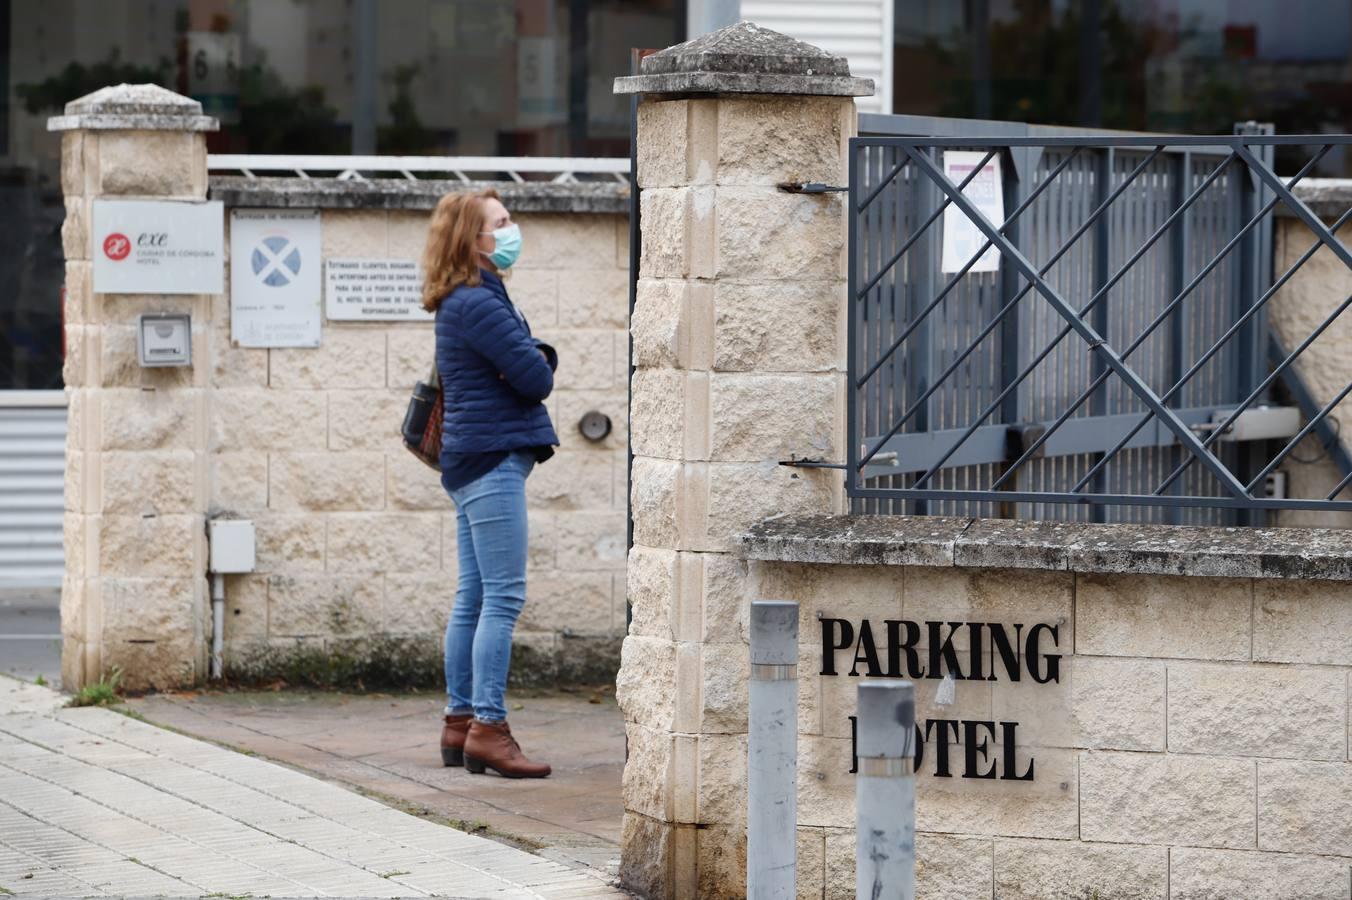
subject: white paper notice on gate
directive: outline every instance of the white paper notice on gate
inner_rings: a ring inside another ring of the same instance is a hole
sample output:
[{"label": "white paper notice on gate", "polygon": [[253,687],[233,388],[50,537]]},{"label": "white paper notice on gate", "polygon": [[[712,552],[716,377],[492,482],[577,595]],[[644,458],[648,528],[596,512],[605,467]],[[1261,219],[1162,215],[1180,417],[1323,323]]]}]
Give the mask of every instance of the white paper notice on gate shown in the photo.
[{"label": "white paper notice on gate", "polygon": [[233,209],[230,222],[231,339],[243,347],[316,347],[320,346],[322,302],[320,215],[316,210],[261,209]]},{"label": "white paper notice on gate", "polygon": [[[957,273],[975,256],[987,239],[986,235],[951,202],[943,213],[943,226],[941,272]],[[997,154],[988,161],[962,191],[962,195],[997,228],[1004,224],[1004,214],[1000,160]],[[945,151],[943,163],[944,175],[956,186],[970,176],[985,156],[985,152],[965,151]],[[995,272],[999,270],[1000,252],[991,246],[970,268],[968,272]]]}]

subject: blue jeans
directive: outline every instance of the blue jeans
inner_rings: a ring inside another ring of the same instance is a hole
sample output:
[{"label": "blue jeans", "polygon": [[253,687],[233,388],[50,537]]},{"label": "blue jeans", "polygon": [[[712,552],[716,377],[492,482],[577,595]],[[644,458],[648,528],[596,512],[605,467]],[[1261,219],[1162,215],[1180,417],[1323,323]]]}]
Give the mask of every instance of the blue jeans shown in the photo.
[{"label": "blue jeans", "polygon": [[515,451],[489,473],[449,493],[457,509],[458,587],[445,638],[444,666],[448,697],[447,715],[473,714],[484,721],[506,721],[504,698],[515,622],[524,605],[528,538],[525,482],[534,465],[533,451]]}]

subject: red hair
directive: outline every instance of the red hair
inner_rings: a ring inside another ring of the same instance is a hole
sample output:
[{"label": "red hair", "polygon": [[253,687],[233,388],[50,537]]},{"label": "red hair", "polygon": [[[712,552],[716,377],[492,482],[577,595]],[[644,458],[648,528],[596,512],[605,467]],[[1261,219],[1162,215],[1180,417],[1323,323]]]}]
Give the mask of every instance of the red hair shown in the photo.
[{"label": "red hair", "polygon": [[483,202],[487,199],[499,199],[498,193],[493,188],[480,191],[448,193],[440,199],[431,217],[422,262],[423,273],[422,304],[426,311],[435,312],[442,300],[460,285],[480,285],[480,267],[489,264],[477,247],[478,236],[484,229],[486,218]]}]

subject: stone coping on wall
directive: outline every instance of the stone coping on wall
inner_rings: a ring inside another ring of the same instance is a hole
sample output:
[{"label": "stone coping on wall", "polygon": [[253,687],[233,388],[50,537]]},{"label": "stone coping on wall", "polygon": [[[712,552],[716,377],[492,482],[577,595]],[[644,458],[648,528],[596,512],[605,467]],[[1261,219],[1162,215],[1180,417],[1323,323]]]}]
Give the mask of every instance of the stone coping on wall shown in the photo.
[{"label": "stone coping on wall", "polygon": [[[1300,181],[1292,191],[1295,197],[1307,205],[1311,211],[1327,222],[1332,222],[1345,213],[1352,204],[1352,179],[1336,178],[1307,178]],[[1288,218],[1295,218],[1295,213],[1285,204],[1278,204],[1275,210],[1276,215]]]},{"label": "stone coping on wall", "polygon": [[951,517],[850,515],[846,516],[783,516],[761,521],[740,538],[741,556],[751,560],[856,565],[896,565],[1032,569],[1101,573],[1336,580],[1352,580],[1352,530],[1063,523]]},{"label": "stone coping on wall", "polygon": [[617,182],[578,182],[574,183],[497,181],[415,180],[392,178],[364,180],[342,180],[335,178],[259,177],[212,175],[209,180],[209,198],[233,207],[355,209],[432,210],[441,196],[450,192],[495,189],[513,212],[627,214],[629,207],[629,184]]},{"label": "stone coping on wall", "polygon": [[751,22],[744,21],[649,55],[641,60],[639,74],[614,79],[615,94],[682,95],[734,94],[817,95],[855,97],[871,96],[874,92],[873,80],[851,76],[847,59]]},{"label": "stone coping on wall", "polygon": [[64,115],[48,118],[48,130],[55,132],[79,130],[102,131],[171,131],[206,132],[219,130],[219,120],[203,114],[201,103],[153,84],[123,84],[105,87],[65,104]]}]

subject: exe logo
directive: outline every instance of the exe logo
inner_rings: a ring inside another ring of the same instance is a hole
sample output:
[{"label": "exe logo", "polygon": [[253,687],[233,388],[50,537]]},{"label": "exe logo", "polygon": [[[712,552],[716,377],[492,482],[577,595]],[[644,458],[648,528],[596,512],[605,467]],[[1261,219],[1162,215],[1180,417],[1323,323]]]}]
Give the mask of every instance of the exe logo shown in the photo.
[{"label": "exe logo", "polygon": [[[103,249],[106,256],[111,260],[115,262],[125,259],[131,252],[131,241],[126,235],[119,232],[113,232],[106,237],[103,243]],[[168,243],[168,232],[146,232],[138,235],[136,241],[137,247],[156,249],[165,248]]]},{"label": "exe logo", "polygon": [[132,244],[126,235],[115,232],[108,234],[103,243],[103,251],[110,260],[121,261],[129,255]]}]

